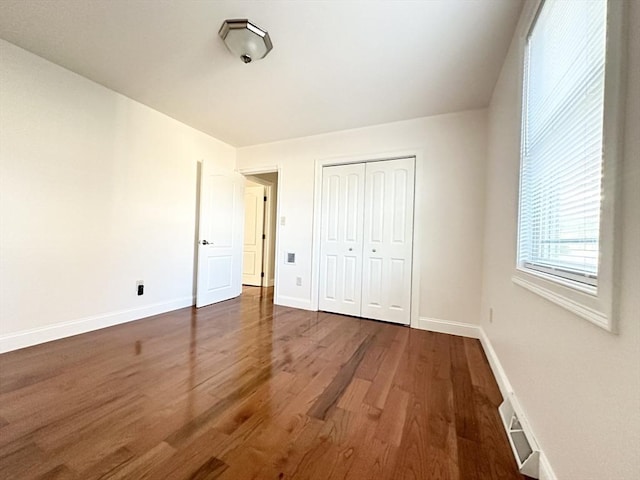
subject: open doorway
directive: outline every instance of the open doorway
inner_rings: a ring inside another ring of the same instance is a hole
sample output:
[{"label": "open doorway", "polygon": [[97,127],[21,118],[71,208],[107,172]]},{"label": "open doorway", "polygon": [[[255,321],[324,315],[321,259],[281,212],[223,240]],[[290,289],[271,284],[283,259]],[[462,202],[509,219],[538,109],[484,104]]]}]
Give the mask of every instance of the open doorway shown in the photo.
[{"label": "open doorway", "polygon": [[246,180],[245,189],[245,225],[243,259],[243,286],[266,288],[272,291],[275,284],[277,213],[278,172],[271,172],[249,175],[245,175]]}]

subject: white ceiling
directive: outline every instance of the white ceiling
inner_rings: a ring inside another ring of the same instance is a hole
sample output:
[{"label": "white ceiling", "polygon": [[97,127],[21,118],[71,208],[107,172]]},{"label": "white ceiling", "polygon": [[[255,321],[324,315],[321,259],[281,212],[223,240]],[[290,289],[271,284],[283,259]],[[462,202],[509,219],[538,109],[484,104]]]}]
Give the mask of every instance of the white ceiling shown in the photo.
[{"label": "white ceiling", "polygon": [[[521,0],[425,0],[421,1],[363,0],[322,1],[190,0],[0,0],[0,37],[233,145],[242,146],[487,106],[513,32],[522,4]],[[265,59],[246,65],[230,54],[216,33],[225,18],[246,18],[269,31],[275,48]]]}]

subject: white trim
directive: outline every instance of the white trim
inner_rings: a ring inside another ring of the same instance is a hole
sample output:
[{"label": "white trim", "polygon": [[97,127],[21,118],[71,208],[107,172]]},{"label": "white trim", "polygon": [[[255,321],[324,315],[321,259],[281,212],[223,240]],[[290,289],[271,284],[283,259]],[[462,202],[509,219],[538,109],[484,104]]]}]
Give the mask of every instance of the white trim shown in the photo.
[{"label": "white trim", "polygon": [[111,312],[47,326],[21,331],[0,336],[0,353],[6,352],[81,334],[141,319],[194,305],[196,297],[190,296],[136,308]]},{"label": "white trim", "polygon": [[[270,287],[274,286],[274,272],[277,256],[275,249],[273,258],[271,258],[271,249],[273,241],[272,230],[272,223],[277,221],[272,214],[273,192],[276,185],[273,182],[267,181],[255,176],[256,175],[261,175],[261,173],[255,173],[251,175],[242,173],[249,182],[256,183],[265,187],[265,191],[264,195],[267,197],[264,208],[264,224],[263,229],[265,234],[263,250],[263,267],[264,275],[262,283],[262,287]],[[278,174],[278,171],[265,173],[274,173]],[[276,224],[277,231],[277,222]]]},{"label": "white trim", "polygon": [[422,217],[422,210],[424,189],[420,187],[423,176],[423,154],[422,149],[417,148],[400,151],[384,152],[344,156],[338,156],[316,159],[315,166],[312,241],[311,286],[310,309],[317,311],[319,307],[319,283],[320,247],[320,238],[322,179],[322,170],[324,166],[379,161],[415,157],[414,196],[414,217],[412,275],[411,310],[410,327],[417,328],[419,321],[420,269],[420,249],[422,245],[422,240],[420,234],[420,229],[414,220]]},{"label": "white trim", "polygon": [[482,327],[478,327],[480,341],[502,395],[505,399],[509,398],[516,413],[520,421],[525,425],[539,452],[539,480],[558,480],[545,454],[535,436],[527,419],[527,417],[517,399],[516,395],[504,369],[493,347],[489,338]]},{"label": "white trim", "polygon": [[274,296],[274,304],[288,307],[301,309],[311,311],[318,311],[318,308],[311,303],[309,299],[281,295],[276,298]]},{"label": "white trim", "polygon": [[[621,193],[619,173],[623,161],[624,143],[624,124],[626,89],[626,46],[627,27],[626,2],[607,0],[607,41],[606,45],[603,136],[603,167],[600,227],[600,254],[597,288],[594,295],[594,290],[579,286],[574,282],[567,282],[551,275],[537,274],[530,269],[524,269],[516,265],[516,272],[512,279],[517,284],[568,310],[611,333],[617,333],[619,278],[621,256],[620,199]],[[519,40],[518,47],[519,61],[523,64],[528,35],[544,0],[532,0],[525,4],[517,28]],[[519,84],[520,100],[518,106],[521,120],[523,109],[522,97],[524,81],[524,68],[519,68]],[[582,294],[586,290],[592,298]],[[524,278],[522,271],[530,276]],[[521,227],[518,214],[518,229]]]},{"label": "white trim", "polygon": [[549,462],[547,458],[541,450],[539,460],[540,461],[539,468],[539,480],[558,480],[558,479]]},{"label": "white trim", "polygon": [[280,171],[280,165],[273,165],[271,166],[252,167],[246,168],[241,168],[237,169],[237,172],[245,176],[249,176],[254,175],[268,173],[275,173]]},{"label": "white trim", "polygon": [[478,338],[479,338],[488,361],[502,395],[506,399],[513,391],[512,387],[493,347],[488,337],[482,328],[483,327],[479,327],[480,334]]},{"label": "white trim", "polygon": [[480,337],[481,328],[477,325],[467,323],[444,320],[424,317],[420,317],[416,325],[412,325],[412,328],[423,330],[460,336],[477,339]]},{"label": "white trim", "polygon": [[519,274],[521,272],[534,277],[547,281],[549,285],[553,286],[558,285],[586,294],[593,298],[597,298],[597,287],[587,284],[554,275],[540,270],[536,270],[526,266],[517,266],[515,272]]},{"label": "white trim", "polygon": [[544,287],[517,275],[512,275],[512,282],[552,302],[608,331],[612,332],[612,326],[606,314],[587,306],[582,302],[570,298],[558,292]]},{"label": "white trim", "polygon": [[[277,229],[277,223],[275,218],[273,218],[272,210],[274,183],[269,185],[265,185],[265,195],[267,199],[265,203],[265,212],[264,225],[263,229],[265,233],[265,237],[263,249],[266,256],[266,263],[263,258],[264,271],[263,286],[270,287],[274,285],[274,271],[277,258],[275,248],[272,249],[272,245],[274,241],[272,234],[273,226],[273,222],[276,222],[276,231]],[[273,257],[271,254],[273,249]]]}]

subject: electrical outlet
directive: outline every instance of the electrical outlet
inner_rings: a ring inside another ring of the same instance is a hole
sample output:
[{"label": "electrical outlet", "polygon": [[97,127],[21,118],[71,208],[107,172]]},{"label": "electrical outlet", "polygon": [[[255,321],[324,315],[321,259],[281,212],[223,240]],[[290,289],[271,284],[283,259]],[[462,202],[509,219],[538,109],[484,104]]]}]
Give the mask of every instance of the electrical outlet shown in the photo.
[{"label": "electrical outlet", "polygon": [[298,286],[302,286],[302,277],[296,277],[296,285]]},{"label": "electrical outlet", "polygon": [[139,296],[140,296],[144,294],[144,282],[143,280],[139,280],[136,282],[137,294]]},{"label": "electrical outlet", "polygon": [[493,323],[493,309],[491,306],[489,309],[489,323]]}]

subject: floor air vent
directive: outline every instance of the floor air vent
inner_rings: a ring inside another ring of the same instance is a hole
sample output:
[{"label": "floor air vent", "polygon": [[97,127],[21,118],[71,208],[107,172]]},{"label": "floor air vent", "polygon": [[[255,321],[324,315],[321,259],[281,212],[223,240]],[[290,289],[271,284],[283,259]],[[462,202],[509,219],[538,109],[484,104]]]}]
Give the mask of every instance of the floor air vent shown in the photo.
[{"label": "floor air vent", "polygon": [[539,450],[535,441],[516,401],[514,397],[512,396],[504,401],[498,408],[520,471],[523,474],[535,478],[539,478]]}]

